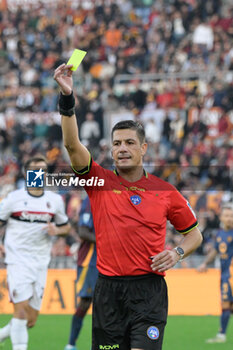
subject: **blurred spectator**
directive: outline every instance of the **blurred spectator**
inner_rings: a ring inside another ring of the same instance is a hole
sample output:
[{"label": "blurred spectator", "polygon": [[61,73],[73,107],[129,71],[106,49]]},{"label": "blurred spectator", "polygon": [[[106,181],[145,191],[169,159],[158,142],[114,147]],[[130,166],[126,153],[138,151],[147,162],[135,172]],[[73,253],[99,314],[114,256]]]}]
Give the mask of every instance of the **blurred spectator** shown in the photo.
[{"label": "blurred spectator", "polygon": [[196,27],[193,33],[193,42],[194,44],[198,44],[203,50],[207,49],[205,50],[211,51],[213,47],[214,39],[213,31],[210,25],[207,25],[209,24],[205,22],[201,23],[199,22]]},{"label": "blurred spectator", "polygon": [[16,108],[17,106],[20,111],[32,111],[33,104],[34,102],[34,98],[32,93],[31,92],[24,89],[19,95],[16,101]]},{"label": "blurred spectator", "polygon": [[122,36],[121,30],[117,29],[116,27],[116,23],[113,21],[112,20],[109,24],[109,28],[108,29],[105,33],[106,44],[108,48],[109,47],[114,49],[118,48],[119,44],[121,40]]},{"label": "blurred spectator", "polygon": [[100,148],[98,156],[96,160],[97,163],[106,168],[110,168],[112,165],[112,160],[110,152],[110,148],[108,144],[107,140],[103,139],[101,139],[99,143],[99,146]]},{"label": "blurred spectator", "polygon": [[152,118],[148,120],[145,125],[145,131],[147,140],[155,144],[155,146],[159,143],[160,139],[160,132],[158,127],[154,119]]},{"label": "blurred spectator", "polygon": [[94,120],[94,116],[93,113],[89,112],[86,115],[86,119],[81,126],[80,131],[80,135],[81,139],[84,139],[89,140],[95,138],[95,139],[99,139],[100,135],[100,131],[99,124]]},{"label": "blurred spectator", "polygon": [[66,239],[63,237],[59,237],[55,242],[53,245],[52,249],[51,254],[52,257],[65,256],[69,256],[71,255],[69,250],[69,246],[66,243]]}]

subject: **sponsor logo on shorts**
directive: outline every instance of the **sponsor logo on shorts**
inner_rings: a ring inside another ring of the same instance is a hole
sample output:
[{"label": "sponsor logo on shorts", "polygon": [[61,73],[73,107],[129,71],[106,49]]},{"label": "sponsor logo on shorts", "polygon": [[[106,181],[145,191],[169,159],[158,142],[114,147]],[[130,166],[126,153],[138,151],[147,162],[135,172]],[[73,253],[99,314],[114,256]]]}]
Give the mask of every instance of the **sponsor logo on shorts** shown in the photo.
[{"label": "sponsor logo on shorts", "polygon": [[148,328],[147,331],[147,335],[151,340],[155,340],[159,338],[159,329],[157,327],[153,326],[152,326]]},{"label": "sponsor logo on shorts", "polygon": [[141,202],[141,197],[138,195],[134,195],[130,197],[131,202],[135,205],[139,205]]},{"label": "sponsor logo on shorts", "polygon": [[113,345],[99,345],[99,349],[102,350],[107,350],[116,349],[120,349],[120,348],[119,344],[115,344]]}]

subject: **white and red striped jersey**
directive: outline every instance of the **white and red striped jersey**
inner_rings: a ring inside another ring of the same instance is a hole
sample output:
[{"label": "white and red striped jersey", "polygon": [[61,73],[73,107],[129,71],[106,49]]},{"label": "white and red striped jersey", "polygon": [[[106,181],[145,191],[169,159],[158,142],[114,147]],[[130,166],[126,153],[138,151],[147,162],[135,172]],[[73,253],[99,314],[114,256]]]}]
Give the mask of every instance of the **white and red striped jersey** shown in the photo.
[{"label": "white and red striped jersey", "polygon": [[67,224],[68,218],[65,212],[64,203],[61,196],[53,192],[45,191],[42,196],[38,197],[30,195],[26,189],[21,189],[11,192],[0,204],[0,220],[7,223],[4,243],[6,256],[5,257],[5,264],[14,264],[21,263],[29,265],[33,264],[41,267],[48,266],[50,259],[52,240],[48,234],[46,228],[49,222],[54,222],[57,226],[61,226]]}]

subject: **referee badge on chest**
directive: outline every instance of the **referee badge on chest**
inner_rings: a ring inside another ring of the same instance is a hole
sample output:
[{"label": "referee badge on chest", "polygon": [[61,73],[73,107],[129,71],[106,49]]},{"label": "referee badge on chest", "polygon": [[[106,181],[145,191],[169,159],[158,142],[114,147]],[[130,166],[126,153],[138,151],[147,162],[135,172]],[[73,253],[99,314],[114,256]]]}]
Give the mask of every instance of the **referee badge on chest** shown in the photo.
[{"label": "referee badge on chest", "polygon": [[138,195],[134,195],[130,197],[131,202],[135,205],[139,205],[141,202],[141,197]]}]

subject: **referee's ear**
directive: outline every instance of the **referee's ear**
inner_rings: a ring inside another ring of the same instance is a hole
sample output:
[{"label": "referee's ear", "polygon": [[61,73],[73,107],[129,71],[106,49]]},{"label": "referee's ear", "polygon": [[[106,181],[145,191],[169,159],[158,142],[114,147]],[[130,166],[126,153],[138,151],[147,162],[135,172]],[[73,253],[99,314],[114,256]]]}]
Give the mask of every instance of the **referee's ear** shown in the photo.
[{"label": "referee's ear", "polygon": [[142,157],[146,154],[148,146],[149,145],[145,142],[144,141],[141,145],[141,153]]}]

